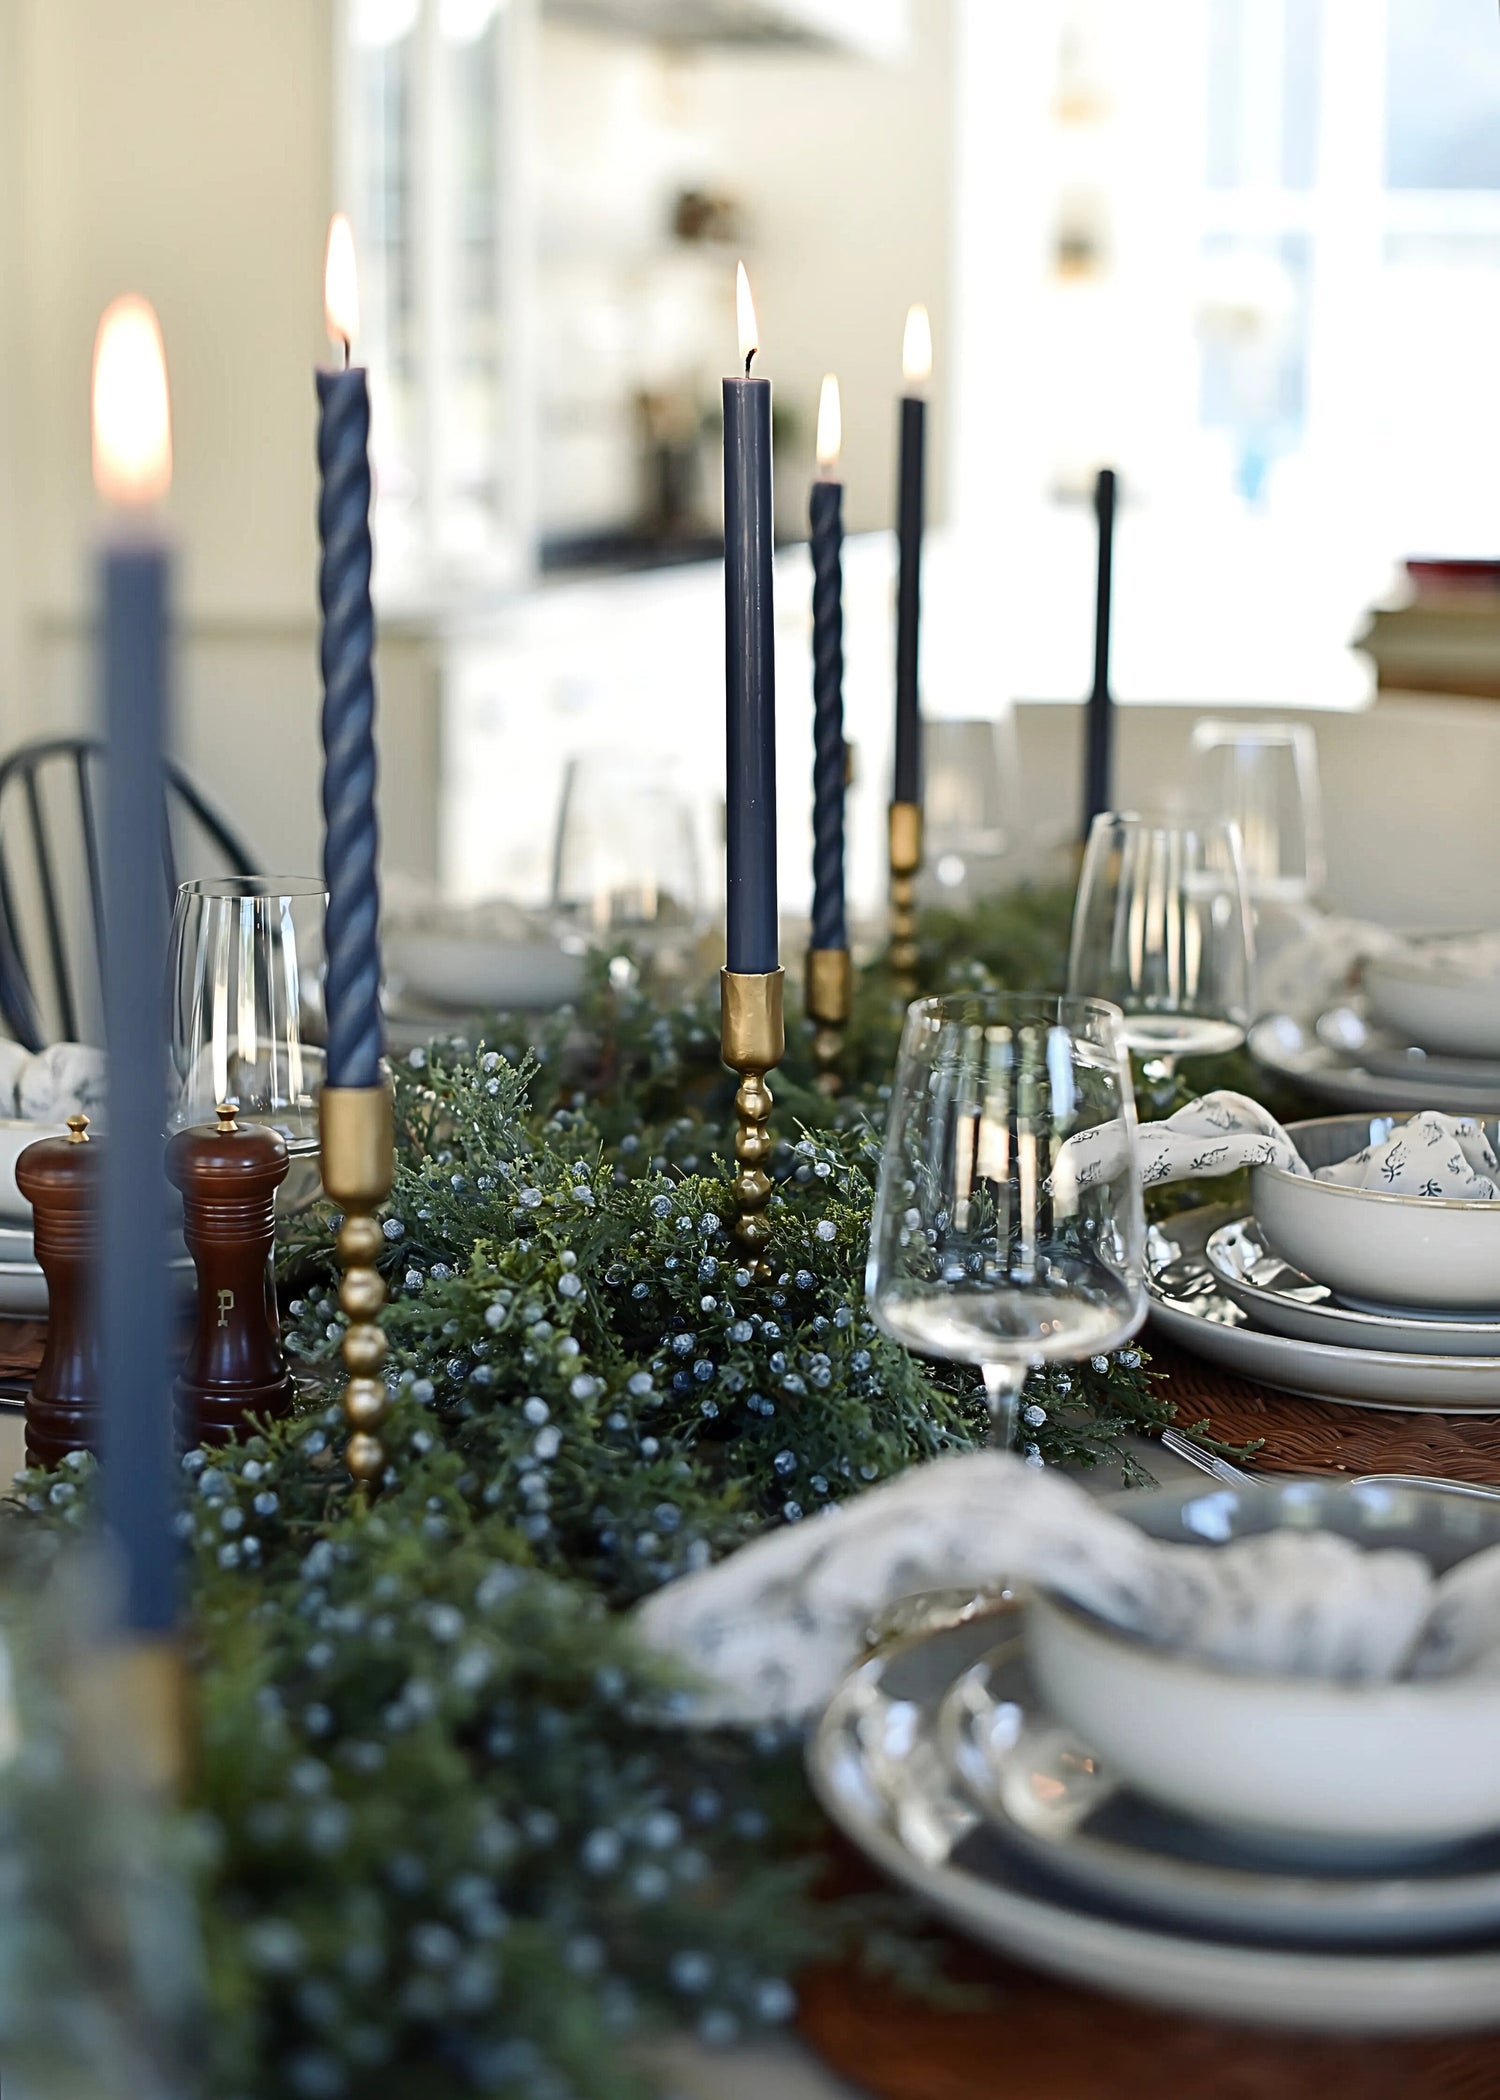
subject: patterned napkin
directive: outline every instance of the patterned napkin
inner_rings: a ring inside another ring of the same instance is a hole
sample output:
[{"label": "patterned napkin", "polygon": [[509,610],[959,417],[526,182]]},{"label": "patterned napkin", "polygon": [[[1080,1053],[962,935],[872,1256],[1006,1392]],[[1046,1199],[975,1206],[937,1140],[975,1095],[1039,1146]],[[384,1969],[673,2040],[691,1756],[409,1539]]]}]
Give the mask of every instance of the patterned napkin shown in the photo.
[{"label": "patterned napkin", "polygon": [[[1265,1109],[1246,1096],[1225,1089],[1200,1097],[1166,1119],[1137,1126],[1136,1149],[1144,1185],[1221,1176],[1238,1168],[1273,1165],[1300,1176],[1309,1172],[1287,1133]],[[1315,1178],[1343,1185],[1405,1195],[1483,1200],[1500,1198],[1500,1163],[1475,1118],[1424,1111],[1398,1127],[1384,1143],[1365,1147],[1347,1160],[1318,1170]],[[1123,1162],[1127,1140],[1121,1123],[1110,1122],[1073,1136],[1061,1148],[1052,1177],[1057,1193],[1114,1176]]]},{"label": "patterned napkin", "polygon": [[650,1646],[684,1664],[705,1683],[687,1710],[694,1726],[747,1725],[800,1718],[821,1707],[865,1644],[868,1625],[897,1602],[926,1590],[993,1590],[1020,1579],[1059,1593],[1125,1630],[1231,1669],[1360,1683],[1500,1670],[1500,1548],[1486,1550],[1439,1580],[1419,1555],[1403,1550],[1368,1551],[1334,1533],[1279,1531],[1215,1547],[1159,1543],[1062,1476],[996,1451],[940,1458],[823,1515],[758,1539],[709,1570],[680,1578],[636,1607],[635,1628]]}]

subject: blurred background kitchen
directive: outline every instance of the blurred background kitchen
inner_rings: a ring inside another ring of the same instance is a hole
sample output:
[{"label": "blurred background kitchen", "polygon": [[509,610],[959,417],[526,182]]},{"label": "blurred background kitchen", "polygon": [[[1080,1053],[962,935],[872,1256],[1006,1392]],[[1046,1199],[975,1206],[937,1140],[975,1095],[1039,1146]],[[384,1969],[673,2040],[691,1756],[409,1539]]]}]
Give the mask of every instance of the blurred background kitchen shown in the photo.
[{"label": "blurred background kitchen", "polygon": [[1199,715],[1251,708],[1316,724],[1328,814],[1328,901],[1399,925],[1462,917],[1463,898],[1500,889],[1500,570],[1471,565],[1495,552],[1500,407],[1500,37],[1491,0],[727,0],[0,0],[0,746],[88,720],[89,364],[98,312],[123,287],[159,308],[175,395],[181,756],[268,867],[313,869],[319,857],[312,365],[326,359],[320,278],[329,211],[348,208],[358,244],[375,417],[383,849],[396,892],[546,905],[560,884],[567,800],[607,828],[612,752],[677,783],[701,908],[716,908],[723,707],[717,380],[734,365],[734,261],[748,261],[776,403],[783,905],[806,908],[810,745],[806,507],[820,375],[843,385],[852,896],[866,910],[881,896],[889,777],[896,404],[905,309],[925,300],[935,339],[923,647],[928,715],[996,723],[987,848],[1014,875],[1076,828],[1081,707],[1092,664],[1093,473],[1109,461],[1122,479],[1115,594],[1116,802],[1163,799]]}]

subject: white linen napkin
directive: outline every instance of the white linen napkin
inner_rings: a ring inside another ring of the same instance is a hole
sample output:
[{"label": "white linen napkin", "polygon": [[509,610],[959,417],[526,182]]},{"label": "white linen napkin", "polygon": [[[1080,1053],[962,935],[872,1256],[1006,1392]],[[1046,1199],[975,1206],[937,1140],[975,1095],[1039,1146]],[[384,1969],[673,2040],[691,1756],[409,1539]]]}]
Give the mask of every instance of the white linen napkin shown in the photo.
[{"label": "white linen napkin", "polygon": [[680,1578],[636,1607],[635,1628],[650,1646],[679,1660],[706,1683],[688,1712],[694,1725],[748,1725],[803,1717],[824,1703],[862,1647],[868,1624],[904,1597],[961,1586],[984,1592],[1019,1579],[1052,1589],[1126,1630],[1230,1668],[1360,1683],[1461,1670],[1500,1671],[1500,1547],[1478,1555],[1439,1581],[1419,1555],[1403,1550],[1368,1551],[1334,1533],[1279,1531],[1215,1547],[1158,1543],[1067,1479],[1002,1452],[979,1452],[937,1459],[818,1518],[772,1532],[704,1572]]},{"label": "white linen napkin", "polygon": [[[1196,1099],[1166,1119],[1137,1126],[1136,1149],[1144,1185],[1221,1176],[1242,1167],[1274,1165],[1299,1176],[1309,1172],[1284,1128],[1257,1102],[1233,1091],[1220,1090]],[[1400,1125],[1384,1143],[1365,1147],[1343,1162],[1317,1170],[1315,1178],[1344,1185],[1406,1195],[1484,1200],[1500,1199],[1500,1163],[1476,1119],[1426,1110]],[[1071,1136],[1060,1150],[1052,1178],[1057,1192],[1111,1177],[1123,1162],[1126,1140],[1123,1125],[1114,1121]]]}]

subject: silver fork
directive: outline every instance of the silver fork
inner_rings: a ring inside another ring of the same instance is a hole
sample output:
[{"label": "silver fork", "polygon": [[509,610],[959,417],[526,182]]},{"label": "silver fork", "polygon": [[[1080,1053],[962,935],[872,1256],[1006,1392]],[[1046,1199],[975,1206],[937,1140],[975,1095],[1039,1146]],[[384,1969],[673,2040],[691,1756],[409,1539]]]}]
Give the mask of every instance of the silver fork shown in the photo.
[{"label": "silver fork", "polygon": [[[1168,1427],[1161,1432],[1160,1441],[1163,1446],[1185,1462],[1225,1484],[1244,1487],[1258,1484],[1255,1476],[1216,1454],[1206,1451],[1175,1429]],[[1349,1484],[1418,1487],[1481,1499],[1500,1501],[1500,1490],[1471,1483],[1448,1480],[1440,1477],[1390,1473],[1351,1476]]]}]

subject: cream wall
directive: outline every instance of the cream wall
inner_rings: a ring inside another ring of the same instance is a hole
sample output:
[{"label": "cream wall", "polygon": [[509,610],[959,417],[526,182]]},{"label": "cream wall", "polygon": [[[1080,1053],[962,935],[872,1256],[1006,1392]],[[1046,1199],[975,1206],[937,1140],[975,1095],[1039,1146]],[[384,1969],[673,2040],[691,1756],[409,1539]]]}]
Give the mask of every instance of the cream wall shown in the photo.
[{"label": "cream wall", "polygon": [[[176,433],[172,528],[179,544],[178,747],[271,869],[314,867],[318,851],[314,364],[326,354],[321,311],[321,256],[332,199],[333,0],[0,0],[0,398],[13,412],[0,426],[0,734],[5,742],[89,719],[89,660],[81,640],[95,512],[90,480],[88,402],[93,333],[102,308],[120,289],[140,289],[157,305],[168,353]],[[388,853],[404,865],[431,857],[432,814],[408,787],[431,781],[436,707],[409,646],[383,670]]]}]

